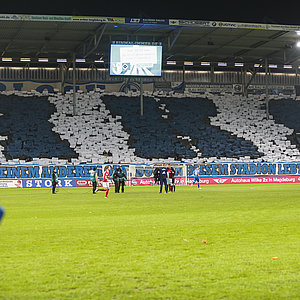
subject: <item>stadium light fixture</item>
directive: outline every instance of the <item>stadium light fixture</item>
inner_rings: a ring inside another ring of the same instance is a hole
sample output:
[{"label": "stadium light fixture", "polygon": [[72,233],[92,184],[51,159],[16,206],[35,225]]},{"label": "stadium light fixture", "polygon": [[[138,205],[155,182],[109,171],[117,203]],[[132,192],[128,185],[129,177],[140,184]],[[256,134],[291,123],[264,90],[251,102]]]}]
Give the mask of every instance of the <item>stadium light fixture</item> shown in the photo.
[{"label": "stadium light fixture", "polygon": [[4,58],[3,56],[2,61],[3,62],[12,62],[12,58]]},{"label": "stadium light fixture", "polygon": [[20,62],[30,62],[31,60],[31,58],[20,58]]},{"label": "stadium light fixture", "polygon": [[48,58],[38,58],[38,62],[48,62],[49,61]]},{"label": "stadium light fixture", "polygon": [[283,68],[286,69],[292,69],[292,65],[284,65]]},{"label": "stadium light fixture", "polygon": [[169,65],[176,65],[176,61],[167,61],[166,64]]},{"label": "stadium light fixture", "polygon": [[201,66],[210,66],[210,62],[201,62]]},{"label": "stadium light fixture", "polygon": [[85,63],[86,61],[86,59],[76,59],[75,61],[79,63]]},{"label": "stadium light fixture", "polygon": [[226,67],[227,65],[227,63],[225,62],[218,62],[217,66],[218,65],[219,66]]},{"label": "stadium light fixture", "polygon": [[267,67],[271,68],[275,68],[279,67],[275,64],[269,64],[269,66]]},{"label": "stadium light fixture", "polygon": [[104,60],[102,59],[97,59],[93,61],[96,63],[104,63]]},{"label": "stadium light fixture", "polygon": [[184,65],[189,66],[193,66],[193,62],[187,61],[186,62],[185,60]]},{"label": "stadium light fixture", "polygon": [[58,61],[56,62],[61,63],[66,63],[67,61],[67,59],[63,59],[61,58],[56,60]]},{"label": "stadium light fixture", "polygon": [[243,67],[244,65],[244,63],[236,62],[238,63],[234,63],[234,66],[237,67]]}]

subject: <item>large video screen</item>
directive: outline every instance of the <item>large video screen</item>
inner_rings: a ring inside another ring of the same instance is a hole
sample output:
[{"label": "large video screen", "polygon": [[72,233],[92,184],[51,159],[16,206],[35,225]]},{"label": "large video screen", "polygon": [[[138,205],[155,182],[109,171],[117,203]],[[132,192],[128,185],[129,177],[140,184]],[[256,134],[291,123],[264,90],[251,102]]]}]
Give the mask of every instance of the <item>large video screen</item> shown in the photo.
[{"label": "large video screen", "polygon": [[115,44],[111,44],[110,59],[110,75],[123,76],[161,76],[162,64],[162,45],[144,44],[121,44],[117,43]]}]

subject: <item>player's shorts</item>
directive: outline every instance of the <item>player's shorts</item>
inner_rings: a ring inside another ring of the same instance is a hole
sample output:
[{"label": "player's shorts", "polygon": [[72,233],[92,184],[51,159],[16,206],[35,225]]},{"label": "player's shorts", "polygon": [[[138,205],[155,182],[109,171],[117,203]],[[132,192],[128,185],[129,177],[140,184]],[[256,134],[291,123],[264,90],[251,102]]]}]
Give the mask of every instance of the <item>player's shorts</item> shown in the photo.
[{"label": "player's shorts", "polygon": [[200,181],[199,177],[194,177],[194,182],[199,182]]},{"label": "player's shorts", "polygon": [[109,182],[102,182],[102,184],[103,188],[108,189],[109,187]]},{"label": "player's shorts", "polygon": [[172,184],[172,178],[167,178],[167,184],[170,185]]}]

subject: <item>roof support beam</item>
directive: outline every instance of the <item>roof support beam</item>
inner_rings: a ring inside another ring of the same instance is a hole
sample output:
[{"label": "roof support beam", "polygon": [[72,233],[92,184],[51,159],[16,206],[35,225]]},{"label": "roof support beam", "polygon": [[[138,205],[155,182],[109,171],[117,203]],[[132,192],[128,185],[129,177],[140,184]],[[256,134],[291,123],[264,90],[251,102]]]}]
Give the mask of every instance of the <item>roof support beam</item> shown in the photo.
[{"label": "roof support beam", "polygon": [[88,37],[81,43],[77,46],[75,48],[75,53],[81,52],[83,54],[81,54],[83,58],[86,58],[94,52],[96,51],[99,45],[107,26],[106,22],[105,24],[100,25],[95,31],[93,34]]},{"label": "roof support beam", "polygon": [[168,38],[168,51],[170,51],[173,47],[175,43],[179,37],[183,29],[181,26],[180,28],[177,32],[172,41],[170,41],[170,35]]}]

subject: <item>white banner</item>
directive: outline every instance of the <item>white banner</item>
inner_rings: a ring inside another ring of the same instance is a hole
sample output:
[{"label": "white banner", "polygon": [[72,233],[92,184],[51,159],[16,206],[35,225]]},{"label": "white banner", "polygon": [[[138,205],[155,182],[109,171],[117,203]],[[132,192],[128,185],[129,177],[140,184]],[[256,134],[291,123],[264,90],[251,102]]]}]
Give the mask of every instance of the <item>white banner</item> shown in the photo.
[{"label": "white banner", "polygon": [[22,180],[0,180],[0,188],[21,188],[23,187],[22,182]]}]

